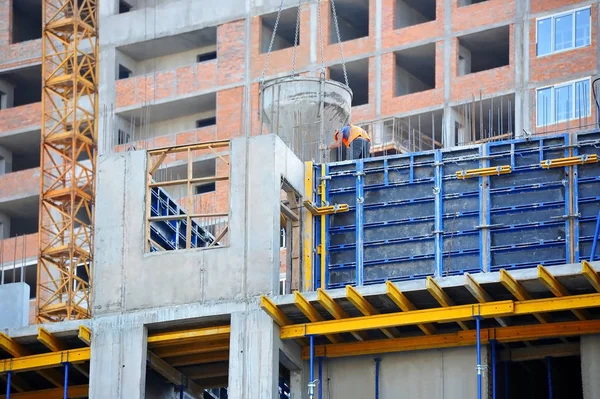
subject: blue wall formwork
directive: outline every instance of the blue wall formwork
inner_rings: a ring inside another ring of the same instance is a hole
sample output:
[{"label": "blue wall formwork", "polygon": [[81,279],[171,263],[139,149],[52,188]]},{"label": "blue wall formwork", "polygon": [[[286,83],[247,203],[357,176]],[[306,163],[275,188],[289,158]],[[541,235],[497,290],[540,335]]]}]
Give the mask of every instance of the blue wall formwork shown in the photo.
[{"label": "blue wall formwork", "polygon": [[[319,205],[348,204],[351,211],[325,216],[325,237],[321,237],[321,218],[315,218],[315,245],[324,244],[326,272],[321,275],[319,251],[314,251],[315,287],[337,288],[347,285],[363,285],[381,283],[387,280],[401,280],[475,272],[523,268],[576,262],[589,258],[600,205],[600,163],[561,167],[543,168],[541,162],[548,160],[600,153],[600,133],[587,133],[571,137],[567,134],[497,142],[465,147],[318,165],[313,166],[315,188],[321,181],[322,168],[325,169],[325,203],[321,202],[315,189],[313,201]],[[511,173],[459,179],[456,172],[507,165],[511,166]]]}]

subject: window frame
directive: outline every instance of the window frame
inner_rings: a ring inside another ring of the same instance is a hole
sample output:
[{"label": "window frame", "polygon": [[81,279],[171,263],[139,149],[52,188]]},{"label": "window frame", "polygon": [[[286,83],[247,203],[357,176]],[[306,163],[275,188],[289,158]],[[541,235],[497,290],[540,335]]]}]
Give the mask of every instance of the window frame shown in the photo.
[{"label": "window frame", "polygon": [[[592,34],[593,22],[591,5],[581,7],[560,13],[549,15],[542,17],[537,17],[535,20],[535,47],[536,58],[540,58],[562,53],[591,46],[592,42]],[[572,34],[572,47],[567,49],[555,50],[555,18],[561,17],[571,15],[573,19]],[[589,23],[590,29],[589,44],[577,47],[576,44],[576,40],[577,22],[576,13],[585,10],[590,9]],[[538,28],[538,23],[542,20],[551,20],[550,41],[551,49],[549,53],[541,55],[538,54],[539,43]]]},{"label": "window frame", "polygon": [[[535,120],[536,118],[536,127],[541,128],[546,127],[555,123],[562,123],[575,120],[579,118],[576,114],[576,90],[575,88],[577,83],[588,82],[588,93],[589,107],[587,107],[587,115],[581,115],[581,117],[590,117],[592,112],[592,88],[591,77],[587,77],[585,78],[577,79],[559,83],[554,85],[550,85],[539,87],[535,89],[536,109]],[[569,86],[572,88],[573,97],[571,107],[571,118],[558,120],[556,114],[556,104],[555,91],[558,89]],[[546,89],[550,89],[551,117],[549,122],[545,124],[539,124],[539,113],[540,109],[538,105],[538,98],[539,92]]]}]

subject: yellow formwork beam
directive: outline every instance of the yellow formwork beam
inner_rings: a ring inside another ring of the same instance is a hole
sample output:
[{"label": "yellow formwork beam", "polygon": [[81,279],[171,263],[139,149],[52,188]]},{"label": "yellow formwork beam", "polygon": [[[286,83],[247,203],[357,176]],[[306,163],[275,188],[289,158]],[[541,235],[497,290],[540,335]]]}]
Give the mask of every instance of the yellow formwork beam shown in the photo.
[{"label": "yellow formwork beam", "polygon": [[272,319],[281,327],[291,324],[290,320],[287,317],[277,306],[272,300],[265,296],[262,296],[260,305],[263,310],[269,314]]},{"label": "yellow formwork beam", "polygon": [[74,364],[85,362],[90,360],[90,348],[72,349],[71,350],[32,355],[14,358],[0,360],[0,373],[11,371],[17,372],[36,371],[55,367],[59,367],[66,362]]},{"label": "yellow formwork beam", "polygon": [[[11,394],[9,398],[13,399],[64,399],[64,388],[58,388],[34,391]],[[68,387],[68,398],[71,399],[87,398],[89,395],[89,385],[73,385]]]},{"label": "yellow formwork beam", "polygon": [[[310,303],[300,292],[296,291],[294,294],[294,302],[297,308],[312,322],[323,321],[325,320],[321,315]],[[325,336],[329,341],[333,343],[338,343],[343,341],[339,335],[330,334]]]},{"label": "yellow formwork beam", "polygon": [[[504,269],[500,269],[500,281],[505,288],[519,301],[525,301],[533,299],[528,292]],[[537,312],[532,315],[542,323],[548,323],[548,320],[546,316]]]},{"label": "yellow formwork beam", "polygon": [[64,343],[55,337],[45,329],[39,326],[37,340],[49,349],[54,352],[63,351],[68,349]]},{"label": "yellow formwork beam", "polygon": [[[442,307],[450,307],[455,305],[451,298],[448,296],[432,277],[428,276],[426,283],[426,287],[427,291],[431,294]],[[469,330],[468,326],[462,321],[456,321],[463,330]]]},{"label": "yellow formwork beam", "polygon": [[[322,345],[315,346],[315,356],[325,356],[329,358],[366,355],[454,347],[471,346],[476,344],[476,330],[469,330],[446,334],[438,334],[427,336],[374,340],[372,341]],[[580,321],[505,327],[486,329],[482,329],[480,334],[482,344],[487,344],[491,340],[495,340],[500,343],[523,342],[522,341],[597,334],[600,330],[600,320],[592,320],[588,321]],[[302,358],[309,359],[309,348],[303,348]]]},{"label": "yellow formwork beam", "polygon": [[[314,226],[312,218],[308,213],[305,213],[304,222],[303,240],[304,274],[304,291],[311,291],[314,289],[313,284],[312,268],[313,262],[312,250],[313,246],[313,234]],[[313,162],[309,161],[305,163],[305,197],[311,200],[313,195]]]},{"label": "yellow formwork beam", "polygon": [[426,323],[442,323],[462,321],[471,319],[477,316],[484,318],[491,318],[507,316],[517,316],[545,312],[550,312],[600,307],[600,294],[587,294],[564,297],[539,299],[523,301],[500,301],[471,305],[463,305],[396,313],[383,314],[346,319],[285,326],[280,329],[282,339],[292,339],[310,335],[323,335],[333,333],[341,333],[386,328],[407,325],[414,325]]},{"label": "yellow formwork beam", "polygon": [[[492,302],[494,300],[469,273],[465,273],[465,287],[477,300],[480,303]],[[495,319],[501,326],[506,327],[509,323],[501,317]]]},{"label": "yellow formwork beam", "polygon": [[582,261],[582,273],[597,292],[600,292],[600,277],[598,273],[592,266],[589,262],[585,261]]},{"label": "yellow formwork beam", "polygon": [[322,216],[348,212],[349,208],[348,204],[340,204],[324,206],[319,207],[314,205],[311,201],[306,200],[302,202],[304,206],[313,216]]},{"label": "yellow formwork beam", "polygon": [[151,333],[148,337],[148,346],[154,348],[165,346],[169,346],[177,344],[182,344],[198,342],[215,341],[229,339],[231,327],[227,325],[222,326],[203,328],[169,332]]},{"label": "yellow formwork beam", "polygon": [[[407,312],[416,310],[416,308],[413,304],[399,289],[395,284],[388,280],[386,283],[386,289],[388,297],[399,307],[402,311]],[[418,327],[427,335],[435,334],[436,330],[432,324],[419,324]]]},{"label": "yellow formwork beam", "polygon": [[[561,297],[571,295],[568,291],[547,269],[541,265],[538,265],[538,277],[551,292],[557,297]],[[573,313],[578,319],[583,320],[589,319],[590,317],[588,312],[584,310],[572,310]]]},{"label": "yellow formwork beam", "polygon": [[90,329],[83,325],[80,325],[79,328],[78,335],[78,339],[84,343],[89,346],[91,345],[92,333]]},{"label": "yellow formwork beam", "polygon": [[475,177],[493,176],[498,175],[511,174],[512,170],[510,165],[502,165],[502,166],[482,168],[466,170],[459,171],[455,172],[458,179],[463,179]]},{"label": "yellow formwork beam", "polygon": [[[379,311],[366,300],[354,287],[350,286],[346,286],[346,297],[362,314],[366,316],[370,316],[379,315]],[[393,331],[387,328],[381,328],[381,332],[389,338],[394,338],[395,336]]]},{"label": "yellow formwork beam", "polygon": [[153,353],[161,358],[203,353],[223,351],[224,350],[229,350],[230,344],[229,339],[225,340],[206,342],[199,342],[185,343],[169,346],[163,346],[152,348]]},{"label": "yellow formwork beam", "polygon": [[545,169],[555,168],[586,164],[598,163],[598,154],[586,154],[584,155],[562,158],[542,160],[540,163],[540,166]]},{"label": "yellow formwork beam", "polygon": [[[318,298],[318,302],[336,319],[345,319],[350,316],[336,303],[334,299],[327,294],[324,289],[320,288],[317,291]],[[352,334],[358,341],[362,341],[368,338],[364,332],[352,332]]]},{"label": "yellow formwork beam", "polygon": [[202,354],[198,354],[186,355],[170,358],[167,359],[167,362],[174,367],[195,365],[220,362],[229,360],[229,351],[221,351],[219,352],[213,352]]}]

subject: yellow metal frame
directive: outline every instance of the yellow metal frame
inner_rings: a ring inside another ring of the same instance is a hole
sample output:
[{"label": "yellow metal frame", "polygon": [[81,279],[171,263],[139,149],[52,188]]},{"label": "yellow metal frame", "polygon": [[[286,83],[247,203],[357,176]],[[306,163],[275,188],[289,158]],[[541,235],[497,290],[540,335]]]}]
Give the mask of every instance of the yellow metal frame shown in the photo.
[{"label": "yellow metal frame", "polygon": [[[469,273],[465,273],[465,287],[477,300],[480,303],[492,302],[493,300],[492,298],[480,285]],[[510,324],[503,318],[499,317],[494,319],[504,328]]]},{"label": "yellow metal frame", "polygon": [[[313,233],[314,227],[312,217],[306,213],[303,220],[304,230],[303,234],[304,280],[304,291],[309,291],[313,290],[313,277],[312,273],[313,259],[312,253],[313,243]],[[305,191],[304,196],[310,200],[313,198],[313,162],[309,161],[305,163]]]},{"label": "yellow metal frame", "polygon": [[[426,283],[426,288],[427,290],[441,306],[447,308],[447,307],[456,306],[452,300],[435,281],[432,277],[428,276]],[[457,324],[464,330],[469,330],[468,326],[462,321],[457,321]]]},{"label": "yellow metal frame", "polygon": [[544,160],[540,162],[540,166],[545,169],[571,166],[578,165],[598,163],[598,155],[596,154],[583,155],[563,158],[551,159]]},{"label": "yellow metal frame", "polygon": [[[98,83],[98,53],[97,0],[44,0],[42,10],[43,19],[42,40],[42,69],[43,73],[41,157],[40,162],[39,258],[37,272],[36,316],[38,323],[87,318],[91,317],[91,297],[93,269],[93,253],[95,180],[97,145]],[[76,272],[78,268],[83,268],[86,279]]]},{"label": "yellow metal frame", "polygon": [[[64,388],[58,388],[50,389],[12,394],[10,395],[11,399],[42,399],[63,398]],[[89,385],[73,385],[68,387],[68,398],[70,399],[87,398],[89,395]]]},{"label": "yellow metal frame", "polygon": [[313,216],[322,216],[335,214],[340,213],[348,212],[349,208],[348,204],[343,204],[333,205],[318,207],[314,205],[311,201],[306,200],[302,202],[304,206]]},{"label": "yellow metal frame", "polygon": [[[388,297],[404,312],[408,312],[416,310],[416,307],[412,303],[389,279],[386,283],[386,289]],[[427,335],[431,335],[436,332],[436,328],[431,324],[419,324],[418,327]]]},{"label": "yellow metal frame", "polygon": [[[294,294],[294,302],[296,306],[311,322],[324,321],[324,319],[321,315],[310,303],[301,293],[296,291]],[[333,343],[339,343],[343,341],[340,336],[331,334],[325,336],[329,341]]]},{"label": "yellow metal frame", "polygon": [[[354,287],[350,286],[346,286],[346,297],[363,315],[368,316],[378,315],[379,311],[366,300]],[[397,332],[391,329],[387,328],[381,328],[382,333],[389,338],[394,338],[397,334]]]},{"label": "yellow metal frame", "polygon": [[[538,264],[538,277],[544,284],[556,297],[560,297],[569,296],[570,294],[566,288],[553,276],[550,273],[544,266]],[[580,320],[585,320],[590,318],[589,313],[585,310],[572,310],[573,314]]]},{"label": "yellow metal frame", "polygon": [[[55,367],[61,367],[63,363],[68,362],[74,364],[85,362],[90,360],[91,353],[90,348],[72,349],[71,350],[32,355],[0,360],[0,374],[11,371],[16,372],[37,371]],[[61,380],[57,386],[62,386],[62,375]]]},{"label": "yellow metal frame", "polygon": [[502,165],[502,166],[483,168],[474,169],[458,171],[456,173],[457,179],[463,179],[476,177],[491,176],[501,175],[513,173],[510,165]]},{"label": "yellow metal frame", "polygon": [[227,340],[230,338],[231,327],[227,325],[222,326],[212,327],[170,332],[153,333],[149,334],[147,342],[149,347],[155,348],[180,344],[187,344],[200,342]]}]

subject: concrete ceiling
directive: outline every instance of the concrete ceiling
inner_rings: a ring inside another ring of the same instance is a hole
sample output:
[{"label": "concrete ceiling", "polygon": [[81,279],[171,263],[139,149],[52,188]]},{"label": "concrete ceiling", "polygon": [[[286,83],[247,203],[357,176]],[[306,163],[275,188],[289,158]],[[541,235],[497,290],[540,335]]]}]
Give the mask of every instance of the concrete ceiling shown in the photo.
[{"label": "concrete ceiling", "polygon": [[396,52],[396,61],[399,66],[426,83],[431,83],[435,84],[435,43],[415,47]]},{"label": "concrete ceiling", "polygon": [[39,199],[39,195],[35,195],[22,198],[4,202],[0,202],[0,212],[7,215],[12,218],[38,218]]},{"label": "concrete ceiling", "polygon": [[474,33],[459,37],[460,44],[473,52],[484,53],[488,53],[509,52],[509,25]]},{"label": "concrete ceiling", "polygon": [[436,20],[436,0],[403,0],[403,2],[412,8],[416,10],[421,14],[431,20]]},{"label": "concrete ceiling", "polygon": [[161,121],[165,121],[197,113],[212,111],[216,110],[216,93],[210,93],[204,95],[186,98],[170,102],[151,105],[145,110],[138,108],[117,114],[124,118],[131,120],[135,119],[138,127],[144,115],[146,118],[146,123],[155,123]]},{"label": "concrete ceiling", "polygon": [[[279,23],[277,29],[277,35],[283,37],[292,45],[294,41],[297,16],[297,7],[282,10]],[[277,12],[268,14],[262,16],[262,23],[271,30],[273,29],[277,16]],[[270,41],[270,33],[268,37],[263,37],[264,40]]]},{"label": "concrete ceiling", "polygon": [[141,61],[150,59],[179,53],[205,46],[216,45],[216,27],[210,27],[177,35],[164,37],[144,42],[140,42],[120,47],[118,49],[136,60]]},{"label": "concrete ceiling", "polygon": [[17,85],[25,83],[34,82],[39,82],[41,92],[41,84],[42,68],[40,64],[28,67],[11,70],[6,72],[0,73],[0,79],[5,79]]},{"label": "concrete ceiling", "polygon": [[3,147],[14,153],[30,153],[35,152],[39,154],[40,148],[41,130],[33,130],[28,132],[10,135],[0,135],[0,147]]}]

